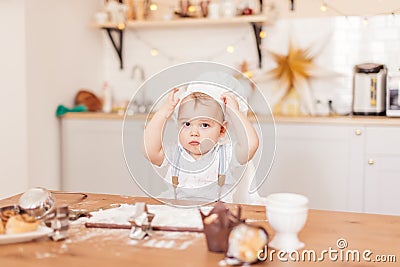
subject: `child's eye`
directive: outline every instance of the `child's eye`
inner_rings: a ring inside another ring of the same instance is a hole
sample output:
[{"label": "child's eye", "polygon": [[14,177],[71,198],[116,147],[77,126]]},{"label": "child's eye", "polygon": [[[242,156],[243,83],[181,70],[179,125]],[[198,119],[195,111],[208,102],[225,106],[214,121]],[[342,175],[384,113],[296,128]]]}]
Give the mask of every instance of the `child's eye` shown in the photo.
[{"label": "child's eye", "polygon": [[201,126],[203,128],[207,128],[211,125],[207,123],[206,123],[202,123]]},{"label": "child's eye", "polygon": [[184,121],[183,126],[188,127],[190,126],[190,122],[185,122]]}]

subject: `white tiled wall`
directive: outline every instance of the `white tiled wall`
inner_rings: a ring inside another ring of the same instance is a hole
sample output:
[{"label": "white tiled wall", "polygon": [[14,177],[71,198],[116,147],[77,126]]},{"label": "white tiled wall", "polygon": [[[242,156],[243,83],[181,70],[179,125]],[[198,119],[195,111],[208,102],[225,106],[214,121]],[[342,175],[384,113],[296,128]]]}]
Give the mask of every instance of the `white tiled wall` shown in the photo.
[{"label": "white tiled wall", "polygon": [[[257,55],[254,40],[253,30],[250,25],[233,26],[203,27],[199,26],[175,28],[168,27],[156,29],[126,30],[124,44],[124,70],[120,70],[116,56],[109,41],[104,38],[107,49],[105,49],[105,78],[113,85],[116,100],[130,98],[136,88],[141,81],[138,77],[132,77],[131,71],[133,66],[138,65],[144,69],[147,78],[161,70],[172,65],[193,60],[210,60],[236,67],[244,60],[248,61],[256,74],[255,81],[262,80],[263,73],[274,66],[267,51],[286,54],[290,39],[297,46],[301,48],[311,47],[318,51],[315,63],[319,66],[337,72],[336,77],[321,77],[309,80],[316,98],[323,100],[332,99],[339,110],[346,111],[351,100],[351,87],[352,69],[355,64],[370,62],[386,64],[390,72],[396,72],[400,65],[400,16],[387,15],[368,17],[368,26],[363,23],[363,17],[337,17],[278,20],[274,25],[263,27],[268,35],[263,41],[263,69],[257,71]],[[259,82],[260,89],[268,96],[273,84],[272,82]],[[228,45],[234,45],[236,51],[231,54],[225,51]],[[160,88],[161,92],[149,92],[154,100],[166,88]],[[159,51],[159,56],[151,56],[150,51],[153,47]]]},{"label": "white tiled wall", "polygon": [[[106,71],[105,75],[112,85],[113,85],[116,99],[125,98],[130,97],[140,82],[139,74],[132,78],[132,68],[138,65],[144,69],[147,78],[148,78],[165,68],[181,63],[199,60],[213,61],[236,67],[245,59],[251,62],[256,68],[257,60],[256,46],[254,40],[253,30],[249,23],[237,26],[217,27],[210,26],[198,27],[200,26],[186,27],[169,27],[153,29],[130,29],[125,31],[124,48],[124,69],[120,70],[118,61],[115,53],[109,41],[105,39],[105,42],[108,47],[106,50]],[[160,88],[160,92],[150,92],[150,96],[155,99],[168,88]],[[233,45],[235,50],[234,53],[228,53],[226,49],[228,45]],[[150,54],[151,49],[156,49],[159,53],[156,57]]]},{"label": "white tiled wall", "polygon": [[[386,64],[390,73],[399,73],[400,61],[400,16],[387,15],[370,17],[366,26],[362,17],[339,17],[283,20],[278,21],[275,25],[267,27],[267,38],[264,42],[264,50],[285,54],[290,40],[297,46],[301,48],[312,47],[320,51],[315,60],[317,65],[334,71],[338,74],[336,78],[320,78],[311,80],[311,86],[315,93],[316,98],[323,100],[332,99],[340,110],[347,109],[351,100],[352,80],[352,70],[354,65],[367,62]],[[265,69],[273,68],[273,64],[268,56],[268,52],[264,52],[265,56]],[[271,84],[259,85],[268,95]]]}]

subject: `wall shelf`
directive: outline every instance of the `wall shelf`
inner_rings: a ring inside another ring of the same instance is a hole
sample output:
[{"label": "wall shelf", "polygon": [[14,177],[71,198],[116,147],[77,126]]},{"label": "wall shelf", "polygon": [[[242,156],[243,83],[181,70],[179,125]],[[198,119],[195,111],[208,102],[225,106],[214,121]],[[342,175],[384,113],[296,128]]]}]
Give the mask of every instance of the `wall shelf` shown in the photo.
[{"label": "wall shelf", "polygon": [[[120,68],[123,69],[123,64],[122,47],[124,30],[128,29],[149,29],[154,28],[198,26],[218,26],[235,25],[248,23],[252,25],[255,37],[258,56],[258,65],[260,69],[262,66],[262,62],[261,45],[262,39],[259,34],[262,30],[262,26],[272,24],[272,22],[265,13],[258,15],[253,15],[239,16],[231,18],[210,19],[208,18],[180,18],[169,20],[157,20],[129,21],[125,23],[117,24],[110,23],[100,24],[94,24],[95,27],[106,30],[116,52],[117,52],[120,62]],[[118,33],[119,41],[117,42],[112,32]]]},{"label": "wall shelf", "polygon": [[[208,18],[179,18],[168,20],[149,20],[137,21],[139,20],[128,21],[126,24],[126,28],[149,28],[160,27],[183,26],[220,25],[238,24],[249,23],[258,23],[269,24],[273,22],[268,19],[266,14],[261,14],[257,15],[238,16],[231,18],[210,19]],[[97,24],[96,26],[100,28],[116,28],[119,26],[117,24],[109,23],[103,24]]]}]

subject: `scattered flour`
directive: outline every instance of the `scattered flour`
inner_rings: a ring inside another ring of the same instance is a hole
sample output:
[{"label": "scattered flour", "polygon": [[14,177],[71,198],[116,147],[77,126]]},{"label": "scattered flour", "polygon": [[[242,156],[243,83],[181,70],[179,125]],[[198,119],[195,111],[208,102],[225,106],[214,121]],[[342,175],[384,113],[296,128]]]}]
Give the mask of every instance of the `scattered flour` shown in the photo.
[{"label": "scattered flour", "polygon": [[[152,225],[157,226],[186,227],[202,229],[202,221],[198,208],[179,208],[163,205],[147,205],[148,211],[155,214],[155,216]],[[105,210],[101,210],[91,213],[92,217],[88,218],[80,218],[78,223],[90,222],[93,223],[103,223],[123,225],[130,225],[128,219],[135,213],[136,209],[135,205],[127,204],[123,204],[119,207]],[[212,209],[207,207],[202,209],[202,211]]]},{"label": "scattered flour", "polygon": [[[136,210],[135,205],[127,204],[123,204],[118,207],[109,209],[92,212],[90,218],[81,218],[70,224],[69,234],[70,238],[64,241],[67,244],[83,242],[93,242],[93,245],[97,246],[104,243],[117,241],[132,246],[137,246],[166,249],[185,250],[200,238],[203,238],[203,234],[194,232],[181,232],[153,231],[152,236],[143,240],[134,240],[129,238],[129,229],[84,228],[84,223],[88,222],[95,223],[100,223],[124,225],[130,225],[128,218],[132,216]],[[181,227],[186,227],[202,229],[202,221],[198,208],[179,208],[162,205],[147,205],[148,211],[155,214],[152,225],[160,226]],[[201,209],[205,213],[212,209],[207,207]]]},{"label": "scattered flour", "polygon": [[50,253],[46,252],[42,253],[36,252],[35,255],[36,258],[39,259],[52,258],[57,256],[57,255]]},{"label": "scattered flour", "polygon": [[186,241],[180,245],[179,250],[184,250],[188,247],[194,242],[192,241]]}]

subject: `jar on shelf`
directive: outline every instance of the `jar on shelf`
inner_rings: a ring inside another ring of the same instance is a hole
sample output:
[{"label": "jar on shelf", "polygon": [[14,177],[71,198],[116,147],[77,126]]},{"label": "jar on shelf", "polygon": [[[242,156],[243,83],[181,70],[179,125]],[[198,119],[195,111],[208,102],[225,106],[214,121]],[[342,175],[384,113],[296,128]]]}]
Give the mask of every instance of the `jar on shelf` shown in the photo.
[{"label": "jar on shelf", "polygon": [[234,1],[230,0],[224,0],[221,7],[222,9],[222,16],[226,18],[236,17],[236,5]]}]

